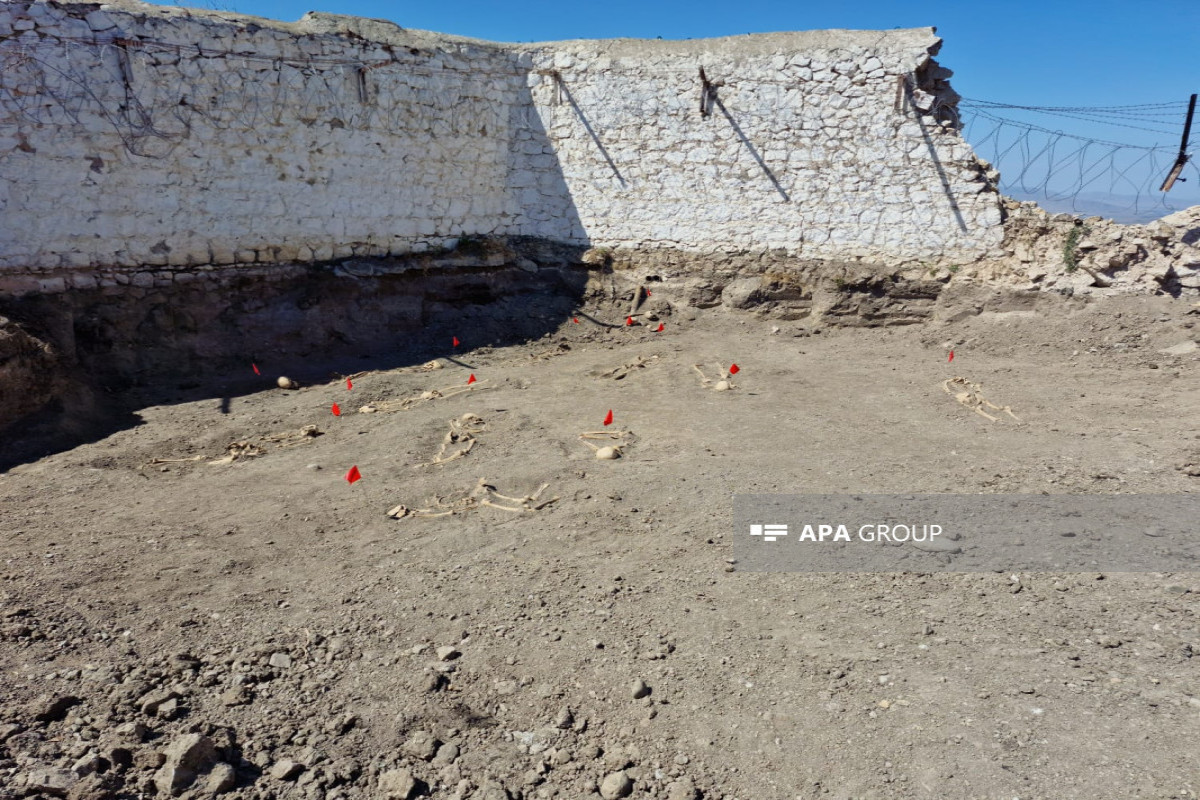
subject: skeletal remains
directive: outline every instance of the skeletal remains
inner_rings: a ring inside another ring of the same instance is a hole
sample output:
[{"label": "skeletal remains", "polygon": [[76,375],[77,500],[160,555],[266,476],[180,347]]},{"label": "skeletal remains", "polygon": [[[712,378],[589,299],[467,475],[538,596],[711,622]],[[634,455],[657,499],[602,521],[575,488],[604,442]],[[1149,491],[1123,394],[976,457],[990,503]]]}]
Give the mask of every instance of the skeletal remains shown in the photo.
[{"label": "skeletal remains", "polygon": [[614,380],[621,380],[628,376],[633,370],[643,368],[651,364],[659,359],[659,355],[653,355],[647,358],[639,356],[635,361],[601,372],[595,374],[595,378],[611,378]]},{"label": "skeletal remains", "polygon": [[464,512],[477,507],[486,506],[516,513],[524,513],[538,511],[559,500],[557,496],[542,501],[541,496],[550,484],[544,484],[531,494],[521,497],[513,497],[500,494],[486,479],[480,478],[474,490],[464,497],[447,502],[442,498],[435,495],[433,508],[410,508],[402,504],[394,507],[387,511],[386,515],[392,519],[442,517]]},{"label": "skeletal remains", "polygon": [[[621,457],[624,449],[630,443],[626,440],[632,437],[632,433],[628,431],[597,431],[580,434],[579,439],[594,451],[596,458],[600,460],[614,460]],[[617,444],[599,446],[592,443],[591,439],[617,441]]]},{"label": "skeletal remains", "polygon": [[[324,433],[315,425],[306,425],[297,430],[281,432],[260,437],[259,442],[277,444],[280,449],[297,446],[311,441]],[[264,447],[248,439],[232,442],[226,447],[226,455],[207,462],[210,465],[218,465],[229,464],[242,459],[263,455],[266,451]],[[186,458],[153,458],[145,465],[155,465],[169,463],[201,462],[209,457],[202,455],[197,455]]]},{"label": "skeletal remains", "polygon": [[[472,413],[465,413],[460,417],[449,422],[449,430],[444,437],[440,448],[438,452],[430,463],[435,465],[447,463],[463,457],[469,453],[476,441],[474,434],[484,431],[486,426],[482,418]],[[447,450],[455,445],[459,448],[447,456]]]},{"label": "skeletal remains", "polygon": [[[435,359],[428,362],[418,365],[387,370],[390,373],[409,373],[428,372],[444,368],[444,366],[439,360]],[[349,379],[354,380],[367,375],[376,374],[381,370],[368,370],[359,372],[349,375],[341,375],[337,373],[333,373],[335,378],[339,382]]]},{"label": "skeletal remains", "polygon": [[[980,384],[959,376],[943,381],[943,388],[946,393],[953,395],[956,401],[980,415],[994,422],[1000,419],[984,411],[984,407],[1006,413],[1017,422],[1022,422],[1011,410],[1010,406],[999,406],[992,403],[982,396]],[[962,391],[954,390],[961,387]]]},{"label": "skeletal remains", "polygon": [[718,363],[717,365],[721,376],[719,380],[714,380],[706,376],[699,364],[694,364],[693,368],[701,378],[702,386],[709,388],[715,391],[727,391],[738,387],[734,384],[728,371]]},{"label": "skeletal remains", "polygon": [[424,402],[439,399],[444,399],[474,391],[478,391],[493,387],[483,385],[487,381],[478,381],[472,384],[462,384],[438,390],[427,390],[418,395],[394,400],[386,400],[368,404],[361,407],[358,413],[386,413],[409,409]]}]

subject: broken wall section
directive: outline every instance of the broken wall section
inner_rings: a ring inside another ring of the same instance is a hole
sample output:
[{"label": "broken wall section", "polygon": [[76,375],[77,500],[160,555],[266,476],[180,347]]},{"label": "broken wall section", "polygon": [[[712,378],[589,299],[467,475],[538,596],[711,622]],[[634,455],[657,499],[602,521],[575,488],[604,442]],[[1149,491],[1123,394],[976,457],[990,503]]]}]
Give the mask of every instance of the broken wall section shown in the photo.
[{"label": "broken wall section", "polygon": [[[677,42],[620,40],[553,43],[538,48],[528,83],[590,243],[597,246],[735,252],[771,250],[800,258],[892,264],[973,260],[993,251],[1002,239],[1001,210],[995,179],[955,129],[957,95],[948,87],[950,72],[931,60],[941,42],[929,28],[891,31],[817,31]],[[526,233],[561,236],[549,221]]]}]

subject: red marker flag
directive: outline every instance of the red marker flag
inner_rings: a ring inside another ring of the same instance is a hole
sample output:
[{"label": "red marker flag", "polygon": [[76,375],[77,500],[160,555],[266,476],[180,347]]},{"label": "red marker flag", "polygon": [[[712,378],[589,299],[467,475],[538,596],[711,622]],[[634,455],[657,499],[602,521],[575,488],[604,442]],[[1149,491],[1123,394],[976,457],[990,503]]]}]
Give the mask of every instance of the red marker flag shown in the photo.
[{"label": "red marker flag", "polygon": [[948,359],[948,363],[953,361],[954,359],[954,351],[950,349]]},{"label": "red marker flag", "polygon": [[632,317],[628,315],[626,322],[626,326],[632,326],[634,325],[634,321]]},{"label": "red marker flag", "polygon": [[452,343],[453,347],[458,347],[460,343],[456,336],[452,338]]},{"label": "red marker flag", "polygon": [[351,484],[361,479],[361,475],[357,465],[351,467],[344,477],[346,481]]},{"label": "red marker flag", "polygon": [[740,368],[736,364],[732,364],[728,371],[730,375],[734,375],[740,372]]},{"label": "red marker flag", "polygon": [[605,426],[612,424],[613,420],[613,412],[610,408],[603,422]]},{"label": "red marker flag", "polygon": [[651,296],[651,292],[648,288],[645,293],[647,297],[649,297]]},{"label": "red marker flag", "polygon": [[348,390],[352,390],[353,389],[353,385],[351,379],[347,378],[346,382],[346,386]]},{"label": "red marker flag", "polygon": [[476,382],[476,376],[472,373],[469,377],[468,382],[467,380],[467,385],[470,385]]},{"label": "red marker flag", "polygon": [[573,323],[576,324],[580,324],[579,320],[577,317],[573,317]]},{"label": "red marker flag", "polygon": [[252,368],[255,374],[257,375],[261,375],[261,373],[259,369],[256,364],[252,363]]},{"label": "red marker flag", "polygon": [[664,324],[660,322],[659,326],[656,328],[656,332],[662,332],[664,329]]},{"label": "red marker flag", "polygon": [[337,417],[341,417],[341,412],[338,404],[334,403],[331,409],[333,415]]}]

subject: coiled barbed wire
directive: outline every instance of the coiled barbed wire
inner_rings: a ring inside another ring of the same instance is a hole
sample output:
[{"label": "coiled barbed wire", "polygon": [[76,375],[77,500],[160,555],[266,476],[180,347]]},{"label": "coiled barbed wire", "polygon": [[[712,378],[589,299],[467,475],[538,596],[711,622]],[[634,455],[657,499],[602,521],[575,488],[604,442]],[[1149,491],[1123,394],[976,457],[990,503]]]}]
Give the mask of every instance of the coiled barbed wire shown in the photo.
[{"label": "coiled barbed wire", "polygon": [[[1152,209],[1169,211],[1175,208],[1171,197],[1157,189],[1177,155],[1187,106],[1187,101],[1099,107],[1031,106],[963,98],[958,104],[963,134],[979,156],[991,162],[1001,173],[1001,191],[1069,203],[1073,210],[1085,210],[1081,195],[1089,191],[1109,196],[1112,205],[1135,214]],[[1052,128],[1018,117],[1020,111],[1035,117],[1085,122],[1088,131],[1116,128],[1154,134],[1163,143],[1143,144],[1123,142],[1110,138]],[[1184,173],[1200,182],[1200,169],[1190,160]]]}]

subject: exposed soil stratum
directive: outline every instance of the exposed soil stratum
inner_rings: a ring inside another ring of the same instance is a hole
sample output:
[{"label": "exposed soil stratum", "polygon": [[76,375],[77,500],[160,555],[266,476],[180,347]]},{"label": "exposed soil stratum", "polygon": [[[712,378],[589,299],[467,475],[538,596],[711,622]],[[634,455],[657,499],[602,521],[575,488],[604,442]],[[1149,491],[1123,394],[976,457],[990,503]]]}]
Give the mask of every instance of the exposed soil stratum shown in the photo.
[{"label": "exposed soil stratum", "polygon": [[[590,298],[574,321],[532,342],[495,349],[448,341],[438,369],[399,368],[305,382],[298,390],[279,389],[268,364],[254,393],[140,405],[135,422],[96,440],[23,460],[0,476],[0,797],[457,798],[738,798],[1185,798],[1200,792],[1194,749],[1200,730],[1200,578],[1195,574],[813,574],[740,572],[732,554],[734,493],[1193,493],[1200,490],[1200,397],[1195,300],[1127,296],[899,327],[834,329],[713,307],[625,326],[625,309]],[[954,401],[941,384],[956,375],[978,383],[1021,418],[991,422]],[[580,433],[599,431],[608,410],[626,436],[620,459],[598,460]],[[740,369],[729,392],[703,385],[693,364],[712,374],[736,361]]]}]

